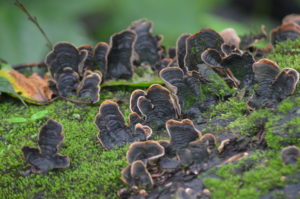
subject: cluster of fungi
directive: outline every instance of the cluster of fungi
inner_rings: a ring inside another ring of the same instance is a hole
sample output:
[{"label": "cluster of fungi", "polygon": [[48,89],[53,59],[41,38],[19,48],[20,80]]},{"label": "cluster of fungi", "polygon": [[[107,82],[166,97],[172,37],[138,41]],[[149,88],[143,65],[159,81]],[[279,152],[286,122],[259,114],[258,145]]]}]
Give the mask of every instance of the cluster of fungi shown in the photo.
[{"label": "cluster of fungi", "polygon": [[[133,91],[130,97],[130,107],[129,124],[127,124],[118,104],[112,100],[105,100],[100,106],[99,112],[96,116],[95,123],[99,130],[97,137],[104,148],[108,150],[112,149],[116,146],[130,145],[127,155],[128,166],[122,172],[122,179],[130,188],[118,191],[121,198],[163,198],[171,195],[180,198],[209,198],[209,191],[203,187],[197,175],[215,166],[230,163],[249,155],[247,149],[235,150],[233,146],[238,146],[239,142],[235,139],[225,139],[223,135],[203,134],[197,127],[201,113],[207,111],[209,106],[215,105],[232,97],[238,95],[248,101],[249,111],[266,107],[271,108],[275,107],[284,99],[294,93],[299,79],[299,73],[293,68],[279,68],[274,61],[262,58],[266,54],[278,43],[289,39],[294,40],[300,35],[300,15],[290,15],[285,17],[281,26],[271,31],[268,45],[264,48],[258,48],[254,46],[257,41],[267,40],[268,36],[263,26],[261,34],[239,37],[233,29],[227,29],[219,33],[209,28],[204,28],[194,34],[182,34],[178,39],[175,48],[167,49],[159,43],[163,37],[152,34],[152,23],[144,18],[135,22],[125,30],[112,36],[109,44],[102,42],[98,43],[95,47],[88,45],[78,47],[66,42],[60,42],[56,44],[46,58],[45,62],[51,75],[49,84],[56,95],[68,99],[74,99],[92,104],[99,101],[100,84],[106,81],[118,79],[131,79],[137,67],[150,66],[159,76],[163,80],[165,87],[157,84],[151,85],[146,91],[139,89]],[[69,166],[69,157],[57,154],[58,146],[63,140],[62,129],[61,125],[50,119],[41,130],[39,138],[39,149],[27,147],[23,147],[24,158],[32,165],[32,172],[42,172],[56,168],[64,168]],[[284,164],[294,164],[300,155],[299,148],[292,146],[282,149],[282,160]],[[154,140],[166,132],[170,140]]]}]

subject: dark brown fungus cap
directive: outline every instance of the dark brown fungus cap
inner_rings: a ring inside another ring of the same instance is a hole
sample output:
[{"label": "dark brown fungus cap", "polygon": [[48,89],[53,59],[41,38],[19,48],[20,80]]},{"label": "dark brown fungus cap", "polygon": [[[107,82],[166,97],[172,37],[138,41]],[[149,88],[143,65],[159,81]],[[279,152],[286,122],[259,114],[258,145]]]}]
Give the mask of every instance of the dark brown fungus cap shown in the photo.
[{"label": "dark brown fungus cap", "polygon": [[113,101],[109,100],[106,100],[100,105],[99,112],[96,116],[96,121],[95,121],[97,126],[100,131],[98,135],[98,138],[103,146],[107,149],[111,149],[112,148],[116,145],[124,145],[127,143],[128,131],[127,133],[126,128],[125,121],[123,115],[119,109],[119,108],[118,104]]},{"label": "dark brown fungus cap", "polygon": [[153,182],[152,178],[145,165],[144,162],[138,160],[134,162],[129,166],[122,171],[122,180],[127,184],[131,186],[136,186],[140,188],[149,188],[153,186]]},{"label": "dark brown fungus cap", "polygon": [[165,59],[161,59],[155,66],[155,70],[159,72],[160,71],[165,68],[172,65],[174,62],[174,60],[170,58],[163,58]]},{"label": "dark brown fungus cap", "polygon": [[172,59],[176,58],[176,48],[172,47],[168,49],[168,57]]},{"label": "dark brown fungus cap", "polygon": [[142,160],[140,161],[146,162],[150,161],[155,160],[163,156],[164,156],[165,152],[164,148],[156,141],[145,141],[143,142],[136,142],[130,145],[129,150],[128,150],[126,155],[128,163],[130,164],[137,160]]},{"label": "dark brown fungus cap", "polygon": [[274,80],[280,71],[279,67],[277,65],[274,61],[267,59],[261,59],[253,64],[253,70],[255,74],[255,80],[259,83],[267,82],[269,83],[273,81],[275,81]]},{"label": "dark brown fungus cap", "polygon": [[217,50],[213,49],[209,49],[205,50],[201,55],[201,58],[205,64],[212,66],[221,66],[222,64],[222,58],[220,54]]},{"label": "dark brown fungus cap", "polygon": [[185,148],[187,147],[189,143],[201,137],[201,132],[195,128],[195,127],[192,121],[188,119],[185,119],[181,121],[172,120],[168,120],[166,124],[166,128],[168,133],[170,137],[170,146],[173,151],[176,151],[180,149]]},{"label": "dark brown fungus cap", "polygon": [[232,54],[223,59],[222,64],[222,66],[229,70],[233,73],[234,77],[240,81],[240,87],[242,88],[251,86],[254,82],[254,74],[252,66],[255,61],[251,54],[247,52],[246,52],[241,55],[237,54]]},{"label": "dark brown fungus cap", "polygon": [[164,87],[160,85],[155,84],[148,88],[146,93],[148,94],[145,96],[139,96],[137,104],[140,111],[146,118],[146,123],[149,123],[150,126],[154,125],[158,128],[162,127],[162,126],[166,120],[170,119],[177,118],[177,112],[175,106],[176,106],[173,99],[172,98],[170,92]]},{"label": "dark brown fungus cap", "polygon": [[70,163],[69,157],[57,154],[58,148],[64,138],[62,131],[62,125],[57,122],[53,120],[49,119],[43,127],[41,128],[39,136],[38,145],[39,143],[39,148],[34,148],[26,146],[23,147],[22,150],[24,157],[34,168],[33,172],[46,172],[47,170],[59,168],[64,168],[69,167]]},{"label": "dark brown fungus cap", "polygon": [[293,93],[299,80],[299,73],[295,69],[289,68],[284,68],[281,72],[276,63],[267,59],[263,59],[253,64],[253,69],[255,73],[255,79],[258,84],[258,88],[255,89],[255,94],[250,101],[249,105],[255,108],[264,107],[262,106],[272,107],[282,100],[284,99]]},{"label": "dark brown fungus cap", "polygon": [[79,68],[79,74],[82,76],[85,70],[96,70],[96,68],[94,68],[94,64],[93,51],[93,46],[91,45],[85,45],[78,47],[78,49],[81,53],[84,50],[86,50],[88,54],[87,53],[87,57],[84,62],[83,67]]},{"label": "dark brown fungus cap", "polygon": [[136,35],[133,31],[127,30],[126,30],[119,33],[115,34],[111,37],[110,44],[111,47],[108,54],[108,59],[107,76],[108,78],[119,79],[119,78],[124,79],[129,79],[132,77],[133,73],[133,49],[134,43],[136,39]]},{"label": "dark brown fungus cap", "polygon": [[184,62],[184,58],[186,54],[186,39],[191,35],[187,33],[183,33],[185,34],[180,35],[178,39],[177,38],[176,47],[176,55],[178,64],[180,68],[182,68],[183,71],[186,71],[186,68]]},{"label": "dark brown fungus cap", "polygon": [[107,69],[107,58],[109,50],[109,45],[107,43],[103,42],[98,42],[100,43],[97,43],[94,49],[93,53],[95,64],[97,67],[94,69],[99,69],[105,78],[106,75]]},{"label": "dark brown fungus cap", "polygon": [[[180,114],[189,114],[191,111],[192,113],[191,109],[192,107],[196,108],[198,104],[201,100],[200,99],[200,76],[197,72],[193,71],[194,72],[187,72],[185,75],[182,69],[178,67],[167,67],[160,72],[160,76],[172,93],[175,98],[175,100],[179,115]],[[186,102],[190,102],[193,101],[193,103],[188,103]]]},{"label": "dark brown fungus cap", "polygon": [[77,89],[77,95],[82,101],[86,101],[91,103],[93,104],[99,101],[100,95],[99,97],[100,88],[100,84],[102,79],[102,75],[99,71],[99,73],[96,72],[86,71],[82,81],[80,83]]},{"label": "dark brown fungus cap", "polygon": [[208,49],[203,52],[201,56],[203,61],[207,64],[213,66],[224,67],[228,76],[231,76],[231,74],[234,76],[233,79],[237,79],[240,83],[240,87],[247,87],[251,86],[254,82],[254,73],[252,68],[253,62],[254,64],[254,59],[250,53],[246,52],[242,54],[233,53],[223,58],[221,56],[218,51],[217,51],[213,49]]},{"label": "dark brown fungus cap", "polygon": [[135,32],[137,36],[137,39],[134,45],[135,52],[137,53],[138,57],[137,61],[139,65],[143,65],[145,64],[153,66],[161,59],[160,50],[160,43],[161,37],[159,37],[152,35],[152,29],[153,23],[146,19],[141,19],[132,23],[132,25],[128,28],[131,30]]},{"label": "dark brown fungus cap", "polygon": [[67,97],[76,96],[76,90],[78,86],[80,80],[78,79],[80,78],[77,72],[76,72],[70,67],[65,67],[57,77],[56,80],[56,86],[58,91],[58,95],[63,97]]},{"label": "dark brown fungus cap", "polygon": [[274,28],[271,32],[271,41],[272,45],[276,45],[277,43],[285,41],[289,39],[291,40],[295,40],[299,37],[300,33],[300,26],[294,23],[286,23],[288,24],[284,24],[275,29]]},{"label": "dark brown fungus cap", "polygon": [[130,97],[130,108],[131,112],[135,112],[139,115],[141,116],[141,113],[137,105],[138,98],[141,96],[145,96],[146,95],[145,91],[138,89],[134,91],[133,91]]},{"label": "dark brown fungus cap", "polygon": [[197,65],[203,63],[201,56],[202,52],[209,48],[215,49],[220,52],[221,52],[221,45],[225,42],[222,38],[218,33],[211,29],[207,28],[204,28],[200,30],[200,32],[190,35],[186,40],[186,54],[184,60],[184,64],[190,71],[192,70],[196,70],[197,72]]},{"label": "dark brown fungus cap", "polygon": [[298,25],[300,25],[300,15],[296,14],[291,14],[286,16],[285,16],[282,21],[283,24],[296,23]]},{"label": "dark brown fungus cap", "polygon": [[241,55],[243,52],[237,48],[233,46],[229,45],[225,43],[221,45],[222,52],[226,55],[224,56],[227,56],[233,53]]},{"label": "dark brown fungus cap", "polygon": [[138,140],[146,140],[150,138],[152,134],[152,130],[149,126],[143,125],[139,123],[135,125],[135,127],[134,136],[138,138]]},{"label": "dark brown fungus cap", "polygon": [[137,124],[132,127],[126,126],[125,122],[124,117],[119,108],[118,104],[111,100],[106,100],[100,105],[99,112],[96,116],[95,122],[99,130],[98,138],[105,149],[110,149],[117,145],[120,146],[137,141],[143,141],[148,139],[152,135],[152,131],[149,126],[144,126],[140,124]]},{"label": "dark brown fungus cap", "polygon": [[300,158],[300,149],[298,147],[294,146],[289,146],[284,148],[283,148],[281,152],[281,158],[284,164],[296,164],[297,162]]},{"label": "dark brown fungus cap", "polygon": [[86,58],[87,60],[88,52],[84,50],[79,51],[73,44],[66,42],[60,42],[56,44],[55,44],[52,51],[48,54],[45,60],[45,62],[47,66],[49,71],[50,71],[53,78],[56,79],[58,75],[59,75],[63,72],[64,68],[69,67],[73,69],[73,71],[78,72],[80,67],[84,65]]},{"label": "dark brown fungus cap", "polygon": [[236,32],[233,28],[227,28],[220,32],[220,34],[224,41],[224,43],[234,47],[239,48],[239,47],[241,40],[237,33]]},{"label": "dark brown fungus cap", "polygon": [[273,93],[279,94],[278,95],[279,100],[283,100],[294,92],[296,88],[296,86],[299,80],[299,73],[294,69],[290,68],[286,68],[282,70],[276,78],[276,79],[272,86],[273,88]]},{"label": "dark brown fungus cap", "polygon": [[139,123],[143,123],[145,122],[141,116],[135,112],[133,112],[129,114],[129,121],[131,126],[133,127],[137,124]]},{"label": "dark brown fungus cap", "polygon": [[216,143],[216,139],[214,135],[210,134],[204,134],[206,135],[202,136],[200,140],[193,141],[189,143],[187,147],[182,149],[178,150],[176,154],[182,165],[188,166],[192,165],[189,169],[195,173],[198,173],[200,169],[201,170],[206,170],[219,163],[219,159],[216,156],[217,152]]}]

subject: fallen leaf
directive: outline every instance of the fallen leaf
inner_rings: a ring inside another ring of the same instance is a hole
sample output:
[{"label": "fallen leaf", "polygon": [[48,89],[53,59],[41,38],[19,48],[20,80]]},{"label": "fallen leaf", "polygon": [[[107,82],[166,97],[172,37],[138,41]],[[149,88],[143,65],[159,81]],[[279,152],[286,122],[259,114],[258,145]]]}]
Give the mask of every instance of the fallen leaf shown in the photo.
[{"label": "fallen leaf", "polygon": [[33,73],[31,76],[27,77],[15,70],[11,68],[5,67],[1,69],[3,70],[0,70],[0,92],[6,93],[12,96],[20,98],[21,97],[24,101],[35,104],[41,105],[49,103],[52,97],[52,92],[47,83],[47,78],[44,79],[37,74],[38,73]]}]

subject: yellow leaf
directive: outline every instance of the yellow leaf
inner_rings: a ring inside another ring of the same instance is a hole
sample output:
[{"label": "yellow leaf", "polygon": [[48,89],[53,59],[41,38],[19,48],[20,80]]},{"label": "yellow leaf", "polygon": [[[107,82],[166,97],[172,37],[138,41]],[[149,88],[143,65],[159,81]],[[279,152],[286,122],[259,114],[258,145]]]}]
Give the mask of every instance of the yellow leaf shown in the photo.
[{"label": "yellow leaf", "polygon": [[[11,85],[16,93],[20,96],[27,102],[41,105],[44,104],[48,103],[51,99],[53,94],[47,83],[47,77],[44,79],[37,74],[38,73],[33,73],[31,76],[27,77],[17,71],[13,69],[3,69],[5,70],[0,70],[0,77],[1,77],[7,80]],[[10,94],[14,96],[14,95],[10,93],[7,94]]]}]

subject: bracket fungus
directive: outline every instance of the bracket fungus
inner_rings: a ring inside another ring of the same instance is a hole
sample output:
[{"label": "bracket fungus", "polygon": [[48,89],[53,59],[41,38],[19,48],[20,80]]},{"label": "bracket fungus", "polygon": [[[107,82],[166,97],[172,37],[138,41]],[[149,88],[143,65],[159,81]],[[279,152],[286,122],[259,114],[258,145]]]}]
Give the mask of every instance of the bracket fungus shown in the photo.
[{"label": "bracket fungus", "polygon": [[83,66],[88,55],[88,51],[84,49],[79,51],[73,44],[66,42],[59,42],[54,45],[53,49],[47,56],[45,60],[45,62],[47,65],[52,77],[56,80],[58,75],[62,74],[64,69],[69,66],[74,72],[79,73],[79,72]]},{"label": "bracket fungus", "polygon": [[62,131],[62,125],[55,121],[51,119],[49,119],[40,130],[38,144],[40,148],[34,148],[27,146],[23,146],[22,150],[25,160],[30,163],[32,166],[31,172],[36,173],[45,172],[52,169],[61,168],[67,168],[70,164],[70,160],[68,156],[61,155],[57,153],[59,145],[61,144],[64,138]]},{"label": "bracket fungus", "polygon": [[112,149],[115,145],[121,146],[137,141],[142,141],[146,140],[150,137],[152,133],[152,129],[150,127],[139,124],[135,124],[134,128],[128,127],[125,123],[124,117],[119,108],[118,104],[110,100],[106,100],[100,105],[99,112],[96,116],[95,123],[99,130],[98,138],[104,148],[108,149]]},{"label": "bracket fungus", "polygon": [[170,119],[176,119],[178,116],[178,110],[177,112],[178,107],[175,103],[168,89],[158,84],[154,84],[148,88],[146,92],[144,92],[141,90],[137,90],[132,93],[130,99],[130,106],[132,111],[137,111],[137,114],[141,113],[140,117],[144,119],[144,123],[150,126],[155,129],[163,127],[166,121]]},{"label": "bracket fungus", "polygon": [[221,162],[221,161],[217,156],[217,149],[216,145],[217,141],[215,136],[212,134],[206,134],[203,136],[198,140],[190,142],[186,147],[179,150],[178,150],[176,154],[178,158],[182,165],[189,166],[190,166],[190,170],[191,170],[196,173],[200,171],[204,171]]},{"label": "bracket fungus", "polygon": [[165,83],[166,85],[175,97],[179,104],[180,108],[180,113],[186,115],[191,115],[191,117],[193,113],[199,112],[200,111],[196,110],[200,105],[200,104],[203,100],[201,94],[202,94],[200,81],[200,77],[199,73],[195,71],[184,73],[184,72],[181,68],[177,67],[167,67],[160,72],[160,76]]},{"label": "bracket fungus", "polygon": [[153,35],[152,33],[152,29],[153,23],[146,19],[141,19],[132,23],[132,25],[128,28],[131,30],[135,32],[137,36],[137,37],[136,41],[134,45],[134,49],[137,55],[136,56],[136,60],[135,60],[138,64],[139,65],[148,65],[153,66],[160,61],[161,57],[160,41],[162,40],[162,37],[158,35]]},{"label": "bracket fungus", "polygon": [[151,176],[146,167],[145,163],[139,160],[138,160],[134,162],[122,171],[122,178],[123,182],[124,182],[130,186],[136,186],[140,188],[149,188],[153,186],[153,180]]},{"label": "bracket fungus", "polygon": [[111,37],[110,42],[110,47],[107,59],[108,64],[107,67],[107,71],[106,75],[107,79],[129,79],[132,77],[133,73],[133,58],[134,44],[136,40],[136,35],[133,31],[129,30],[125,30],[123,31],[115,34]]},{"label": "bracket fungus", "polygon": [[221,53],[221,46],[224,42],[223,38],[216,32],[213,30],[209,28],[204,28],[200,30],[200,32],[190,35],[186,40],[186,54],[184,60],[184,64],[190,71],[194,70],[198,71],[197,66],[199,64],[203,64],[201,57],[202,52],[209,48],[215,49]]},{"label": "bracket fungus", "polygon": [[92,47],[88,45],[77,48],[70,43],[66,42],[59,42],[54,46],[52,51],[47,55],[45,62],[51,74],[51,78],[49,82],[53,90],[58,96],[69,99],[74,97],[79,97],[82,102],[89,103],[95,103],[99,101],[100,84],[102,80],[102,73],[93,72],[87,69],[92,67]]},{"label": "bracket fungus", "polygon": [[165,149],[157,141],[153,141],[147,140],[149,141],[140,142],[136,142],[130,145],[130,146],[127,152],[126,157],[129,164],[133,163],[135,161],[140,160],[146,163],[156,160],[165,155]]},{"label": "bracket fungus", "polygon": [[80,83],[77,88],[77,95],[82,101],[86,101],[91,103],[92,104],[93,104],[99,101],[100,97],[99,93],[100,91],[100,85],[102,78],[102,74],[100,73],[88,71],[86,71],[81,82]]},{"label": "bracket fungus", "polygon": [[298,24],[294,23],[285,23],[283,24],[277,28],[272,30],[271,33],[271,42],[274,47],[277,43],[282,42],[288,40],[295,40],[299,38],[300,34],[300,27]]},{"label": "bracket fungus", "polygon": [[173,151],[177,151],[180,149],[187,147],[190,142],[195,141],[195,140],[200,138],[202,134],[199,130],[196,129],[192,121],[188,119],[185,119],[181,121],[172,120],[168,120],[166,123],[166,128],[170,138],[170,143],[169,148]]},{"label": "bracket fungus", "polygon": [[289,146],[284,148],[283,148],[281,152],[281,158],[284,164],[296,164],[297,162],[300,158],[300,149],[298,147],[294,146]]},{"label": "bracket fungus", "polygon": [[84,63],[83,67],[81,67],[79,72],[80,76],[82,76],[86,70],[93,71],[100,71],[103,75],[105,77],[107,70],[107,57],[109,48],[110,48],[108,44],[104,42],[98,42],[95,47],[94,47],[90,45],[85,45],[78,47],[78,50],[86,50],[88,53],[88,55]]},{"label": "bracket fungus", "polygon": [[215,67],[215,66],[224,68],[225,72],[225,73],[230,74],[227,76],[232,76],[233,73],[234,77],[233,79],[237,79],[239,83],[241,88],[247,87],[245,88],[247,88],[254,84],[254,73],[252,67],[253,63],[255,62],[254,59],[250,53],[246,52],[245,52],[241,54],[233,53],[225,57],[221,57],[223,56],[217,51],[213,49],[206,49],[201,55],[202,59],[206,64],[210,66]]},{"label": "bracket fungus", "polygon": [[267,59],[263,59],[258,61],[253,64],[253,68],[255,75],[255,79],[259,87],[255,89],[255,94],[250,100],[249,105],[255,108],[265,107],[272,107],[276,105],[281,101],[290,95],[295,91],[297,83],[299,82],[299,73],[295,69],[289,68],[285,68],[282,70],[278,67],[276,63]]},{"label": "bracket fungus", "polygon": [[183,33],[185,34],[180,35],[178,39],[177,38],[176,47],[176,52],[177,62],[180,68],[184,71],[186,71],[187,70],[184,63],[184,58],[186,54],[186,42],[187,38],[191,35],[187,33]]}]

